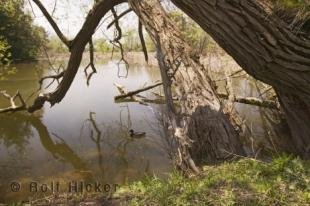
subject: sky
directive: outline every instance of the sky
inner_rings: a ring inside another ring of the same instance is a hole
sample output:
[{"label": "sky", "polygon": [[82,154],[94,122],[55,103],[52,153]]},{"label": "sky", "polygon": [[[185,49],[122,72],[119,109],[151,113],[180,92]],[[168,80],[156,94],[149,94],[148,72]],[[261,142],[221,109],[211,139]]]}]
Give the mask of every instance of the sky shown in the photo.
[{"label": "sky", "polygon": [[[63,33],[69,38],[73,38],[81,28],[89,10],[92,8],[94,0],[41,0],[42,3],[51,15],[52,13],[54,19]],[[38,7],[30,0],[26,1],[26,8],[29,13],[33,16],[35,24],[44,27],[50,37],[56,35],[56,34]],[[113,19],[111,18],[105,21],[106,17],[104,17],[101,22],[103,22],[95,34],[95,38],[99,38],[112,39],[114,29],[112,28],[108,30],[106,28],[109,22]],[[136,15],[132,12],[127,15],[121,21],[121,26],[125,31],[130,29],[137,28],[138,22]],[[125,4],[124,4],[117,7],[118,15],[129,7]],[[110,16],[110,12],[109,14],[106,16]]]}]

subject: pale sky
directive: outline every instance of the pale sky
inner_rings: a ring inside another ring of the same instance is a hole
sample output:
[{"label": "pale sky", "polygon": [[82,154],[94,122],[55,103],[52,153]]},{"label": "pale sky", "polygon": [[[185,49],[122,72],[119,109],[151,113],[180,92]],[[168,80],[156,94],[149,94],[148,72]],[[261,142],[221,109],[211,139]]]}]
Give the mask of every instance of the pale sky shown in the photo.
[{"label": "pale sky", "polygon": [[[94,0],[41,0],[42,3],[51,15],[53,13],[54,19],[60,28],[63,33],[70,38],[74,37],[81,27],[89,10],[92,8]],[[34,18],[34,23],[45,28],[49,35],[49,36],[56,35],[53,29],[43,15],[40,10],[32,0],[28,0],[30,1],[26,1],[26,8],[31,14]],[[95,38],[108,36],[111,40],[113,34],[114,28],[106,29],[106,28],[110,21],[111,23],[112,17],[105,21],[106,17],[110,16],[110,12],[108,15],[101,20],[105,22],[99,27],[95,35]],[[132,12],[125,16],[121,21],[122,28],[125,30],[137,28],[138,22],[136,15]],[[118,6],[117,9],[118,15],[129,7],[125,4]],[[54,8],[55,2],[57,2],[55,9]],[[29,5],[31,1],[31,6]]]}]

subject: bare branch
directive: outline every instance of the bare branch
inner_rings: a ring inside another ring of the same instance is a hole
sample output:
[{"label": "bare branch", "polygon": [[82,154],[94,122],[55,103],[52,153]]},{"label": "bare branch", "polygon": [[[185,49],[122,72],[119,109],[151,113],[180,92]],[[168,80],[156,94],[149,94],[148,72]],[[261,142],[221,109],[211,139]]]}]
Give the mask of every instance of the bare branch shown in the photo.
[{"label": "bare branch", "polygon": [[128,98],[116,100],[115,103],[138,103],[143,105],[154,104],[165,104],[165,99],[161,98],[154,99],[150,99],[145,97],[139,97],[137,98]]},{"label": "bare branch", "polygon": [[149,99],[141,95],[139,95],[139,93],[147,91],[156,87],[162,85],[162,83],[158,83],[150,86],[139,89],[133,91],[127,92],[124,86],[120,85],[121,84],[114,83],[114,84],[117,88],[120,94],[120,95],[114,97],[116,103],[131,102],[137,102],[144,105],[149,105],[146,103],[159,104],[165,104],[165,102],[164,98],[161,97],[156,99]]},{"label": "bare branch", "polygon": [[[6,91],[0,91],[0,93],[3,97],[7,98],[10,102],[10,104],[11,106],[6,108],[0,109],[0,113],[13,112],[25,110],[27,109],[27,106],[19,91],[18,90],[14,96],[10,96]],[[20,106],[17,106],[16,102],[15,104],[15,99],[18,98],[21,104]]]},{"label": "bare branch", "polygon": [[52,13],[51,16],[54,16],[54,14],[56,10],[57,4],[57,0],[55,0]]},{"label": "bare branch", "polygon": [[[97,71],[94,64],[94,48],[92,38],[91,38],[89,42],[89,49],[90,59],[90,63],[85,67],[84,71],[87,81],[87,86],[89,86],[91,78],[96,72],[97,74]],[[90,68],[92,69],[91,73],[88,74],[87,69]]]},{"label": "bare branch", "polygon": [[117,83],[114,83],[114,84],[117,88],[119,92],[121,95],[125,95],[127,93],[124,86]]},{"label": "bare branch", "polygon": [[[273,109],[279,110],[277,109],[279,109],[277,104],[274,101],[270,100],[263,100],[253,97],[243,97],[235,96],[234,101],[234,102],[246,104],[262,107]],[[218,93],[219,97],[222,98],[228,99],[229,97],[229,95],[228,94]]]},{"label": "bare branch", "polygon": [[107,27],[107,29],[111,28],[116,22],[117,21],[118,21],[124,16],[132,11],[132,9],[130,8],[128,9],[119,15],[118,16],[118,17],[113,20]]},{"label": "bare branch", "polygon": [[[125,58],[124,51],[123,47],[120,41],[122,37],[122,31],[118,21],[119,17],[116,12],[116,11],[113,6],[113,8],[111,8],[111,12],[112,12],[114,18],[116,31],[114,40],[111,42],[112,44],[120,49],[121,54],[121,58],[117,65],[118,65],[118,77],[126,77],[128,76],[129,64]],[[121,64],[124,64],[126,69],[126,74],[125,76],[121,76],[120,73],[120,68]],[[114,47],[113,50],[114,52]]]},{"label": "bare branch", "polygon": [[[163,83],[161,82],[159,83],[157,83],[153,85],[148,86],[143,88],[128,92],[125,92],[124,88],[119,86],[118,85],[118,89],[119,91],[123,90],[121,95],[116,96],[114,99],[117,100],[129,97],[133,97],[133,96],[145,91],[149,90],[162,85]],[[116,85],[115,83],[114,85]]]},{"label": "bare branch", "polygon": [[[227,75],[225,78],[220,79],[216,80],[213,80],[213,82],[227,81],[227,78],[237,78],[242,77],[247,75],[247,73],[241,74],[240,73],[244,72],[245,71],[241,69],[237,71],[232,73],[232,74]],[[241,75],[236,75],[239,74]]]},{"label": "bare branch", "polygon": [[35,17],[36,17],[32,4],[30,0],[28,0],[28,2],[30,6],[32,12],[34,16]]},{"label": "bare branch", "polygon": [[44,80],[49,79],[53,79],[51,83],[44,88],[47,88],[52,85],[55,81],[55,80],[59,81],[59,79],[61,79],[64,75],[65,71],[63,71],[55,75],[49,75],[44,77],[39,80],[39,84],[40,84],[39,90],[41,89],[43,84]]},{"label": "bare branch", "polygon": [[71,47],[70,42],[61,31],[56,23],[52,17],[48,12],[44,6],[41,2],[40,0],[33,0],[33,1],[39,8],[50,24],[53,28],[56,33],[63,43],[69,48]]},{"label": "bare branch", "polygon": [[[87,16],[85,21],[82,27],[72,42],[70,51],[71,53],[67,67],[62,79],[56,90],[50,93],[41,94],[35,99],[33,104],[28,107],[28,112],[31,113],[42,108],[45,102],[49,102],[52,106],[57,103],[58,103],[63,99],[70,87],[75,77],[81,62],[83,54],[85,47],[94,33],[102,18],[110,9],[119,4],[125,2],[124,0],[105,0],[97,3],[89,13]],[[38,0],[33,0],[38,2]]]}]

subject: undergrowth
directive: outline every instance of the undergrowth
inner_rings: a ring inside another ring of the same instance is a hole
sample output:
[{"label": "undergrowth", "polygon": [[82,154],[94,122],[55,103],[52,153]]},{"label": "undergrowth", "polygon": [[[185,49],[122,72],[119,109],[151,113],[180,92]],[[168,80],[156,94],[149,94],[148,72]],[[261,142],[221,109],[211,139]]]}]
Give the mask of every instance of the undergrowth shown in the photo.
[{"label": "undergrowth", "polygon": [[310,170],[309,163],[290,156],[283,156],[274,159],[271,163],[266,163],[250,159],[244,159],[234,162],[228,162],[215,166],[205,166],[203,174],[198,177],[192,178],[186,178],[177,172],[173,172],[168,179],[164,180],[156,177],[148,177],[143,180],[122,188],[118,191],[118,195],[129,197],[129,200],[122,205],[269,205],[297,205],[295,206],[309,205],[310,201],[310,185],[309,174]]}]

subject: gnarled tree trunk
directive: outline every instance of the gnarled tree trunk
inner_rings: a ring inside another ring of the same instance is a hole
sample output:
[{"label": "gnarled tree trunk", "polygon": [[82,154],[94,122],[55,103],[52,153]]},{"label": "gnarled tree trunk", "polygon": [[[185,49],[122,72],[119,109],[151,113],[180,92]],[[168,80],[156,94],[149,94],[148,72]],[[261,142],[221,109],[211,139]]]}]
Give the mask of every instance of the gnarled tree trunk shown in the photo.
[{"label": "gnarled tree trunk", "polygon": [[[229,153],[243,154],[243,150],[237,133],[233,125],[230,121],[229,116],[223,113],[221,103],[203,65],[199,61],[199,56],[196,56],[192,50],[182,38],[179,31],[168,17],[158,0],[140,0],[142,1],[129,0],[129,3],[142,22],[155,44],[157,49],[157,56],[162,76],[169,115],[174,131],[174,135],[176,142],[177,165],[184,169],[189,168],[193,169],[191,156],[195,160],[211,160],[222,159],[228,156]],[[175,106],[172,101],[172,90],[174,90],[179,100],[179,107]]]},{"label": "gnarled tree trunk", "polygon": [[195,21],[208,33],[212,36],[215,40],[227,53],[233,57],[236,61],[244,70],[255,78],[273,86],[277,93],[288,122],[297,153],[309,159],[310,155],[310,40],[309,35],[298,35],[291,31],[286,23],[276,16],[267,8],[260,3],[265,1],[253,0],[202,0],[193,2],[189,0],[172,0],[176,6],[185,12]]}]

